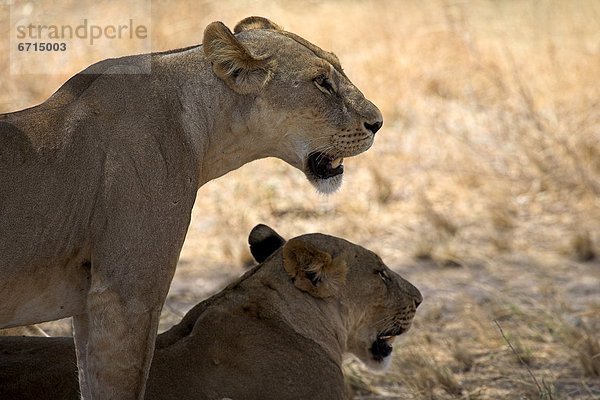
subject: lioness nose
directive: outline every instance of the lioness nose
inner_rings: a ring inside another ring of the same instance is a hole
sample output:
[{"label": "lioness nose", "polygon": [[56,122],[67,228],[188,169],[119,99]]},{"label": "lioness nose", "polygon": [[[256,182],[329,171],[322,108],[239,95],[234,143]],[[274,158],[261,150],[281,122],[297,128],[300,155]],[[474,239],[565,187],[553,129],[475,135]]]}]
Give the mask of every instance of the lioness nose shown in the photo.
[{"label": "lioness nose", "polygon": [[383,123],[382,121],[376,121],[376,122],[372,124],[365,122],[364,125],[366,129],[370,131],[374,134],[380,129]]},{"label": "lioness nose", "polygon": [[422,302],[422,297],[420,298],[416,298],[414,299],[415,309],[419,307],[419,306]]},{"label": "lioness nose", "polygon": [[415,305],[415,309],[419,307],[423,300],[423,297],[420,291],[413,285],[408,282],[408,290],[411,295],[412,295],[414,304]]}]

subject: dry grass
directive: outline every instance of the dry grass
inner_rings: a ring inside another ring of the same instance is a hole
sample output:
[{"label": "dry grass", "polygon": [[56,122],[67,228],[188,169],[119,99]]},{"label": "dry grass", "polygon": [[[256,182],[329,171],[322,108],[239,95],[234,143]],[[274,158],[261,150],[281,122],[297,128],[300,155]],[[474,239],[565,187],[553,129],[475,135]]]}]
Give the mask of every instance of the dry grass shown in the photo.
[{"label": "dry grass", "polygon": [[[376,250],[386,262],[420,287],[426,297],[413,330],[398,348],[393,368],[385,375],[371,375],[353,363],[348,366],[357,398],[468,399],[600,399],[598,332],[600,328],[600,281],[597,257],[600,246],[600,5],[593,1],[393,1],[229,1],[211,2],[152,2],[152,48],[158,51],[201,42],[203,28],[212,20],[222,20],[230,26],[246,15],[264,15],[338,55],[349,77],[382,109],[386,122],[371,151],[347,162],[347,178],[342,192],[327,198],[316,195],[300,173],[273,159],[254,163],[202,187],[164,315],[163,328],[179,318],[186,309],[241,272],[248,255],[244,242],[252,225],[267,222],[287,237],[308,231],[322,231],[342,236]],[[0,111],[19,109],[44,100],[69,76],[9,76],[7,59],[0,62]],[[73,74],[94,61],[83,53],[70,60]],[[500,334],[494,321],[501,323],[514,353]],[[115,48],[115,54],[135,53],[137,49]],[[7,21],[6,7],[0,6],[0,23]],[[67,19],[69,7],[81,2],[63,1]],[[8,40],[0,43],[4,55]]]}]

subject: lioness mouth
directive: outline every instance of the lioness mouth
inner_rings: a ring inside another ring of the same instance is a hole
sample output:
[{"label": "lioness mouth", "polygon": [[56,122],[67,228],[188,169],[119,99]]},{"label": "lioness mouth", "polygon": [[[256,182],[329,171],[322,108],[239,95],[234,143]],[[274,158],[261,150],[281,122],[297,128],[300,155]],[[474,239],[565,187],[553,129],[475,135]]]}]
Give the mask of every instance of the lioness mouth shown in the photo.
[{"label": "lioness mouth", "polygon": [[311,172],[314,176],[320,179],[327,179],[344,173],[343,157],[333,158],[324,153],[318,152],[308,155],[308,165]]},{"label": "lioness mouth", "polygon": [[376,361],[382,361],[392,353],[393,349],[393,345],[395,338],[408,330],[409,328],[396,327],[392,329],[381,333],[380,333],[372,344],[370,351]]},{"label": "lioness mouth", "polygon": [[382,361],[392,353],[393,349],[393,343],[395,339],[395,336],[378,336],[376,340],[373,343],[370,349],[374,359],[377,361]]}]

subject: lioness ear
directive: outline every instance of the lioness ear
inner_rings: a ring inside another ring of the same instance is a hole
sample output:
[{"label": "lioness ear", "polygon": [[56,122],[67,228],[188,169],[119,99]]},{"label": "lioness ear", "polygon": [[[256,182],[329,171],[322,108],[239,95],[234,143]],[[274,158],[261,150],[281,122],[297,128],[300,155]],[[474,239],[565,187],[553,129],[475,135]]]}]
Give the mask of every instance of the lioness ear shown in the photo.
[{"label": "lioness ear", "polygon": [[270,227],[263,224],[259,224],[253,228],[249,235],[248,241],[250,246],[251,253],[257,262],[261,263],[277,250],[285,243],[285,239]]},{"label": "lioness ear", "polygon": [[242,20],[236,25],[234,29],[234,33],[238,33],[254,29],[263,29],[282,30],[282,28],[273,22],[265,18],[256,16],[252,16],[246,18]]},{"label": "lioness ear", "polygon": [[344,261],[340,258],[333,259],[329,253],[322,251],[315,246],[298,238],[289,240],[283,247],[283,260],[284,268],[292,279],[296,287],[307,292],[315,297],[322,298],[329,297],[337,294],[340,289],[344,284],[346,279],[347,267]]},{"label": "lioness ear", "polygon": [[273,63],[266,57],[253,56],[236,38],[224,24],[220,22],[213,22],[207,26],[204,33],[203,46],[204,52],[206,56],[211,62],[214,73],[228,85],[233,90],[241,94],[246,94],[258,92],[271,77],[273,68]]}]

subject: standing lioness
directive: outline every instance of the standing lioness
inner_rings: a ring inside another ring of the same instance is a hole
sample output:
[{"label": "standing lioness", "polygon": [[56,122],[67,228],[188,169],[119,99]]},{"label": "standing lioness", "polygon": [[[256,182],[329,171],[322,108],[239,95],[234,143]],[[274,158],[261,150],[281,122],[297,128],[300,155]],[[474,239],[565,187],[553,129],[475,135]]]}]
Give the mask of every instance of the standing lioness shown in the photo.
[{"label": "standing lioness", "polygon": [[[371,146],[375,132],[382,126],[382,115],[347,78],[335,56],[262,18],[252,17],[239,22],[233,33],[219,21],[207,26],[202,45],[175,51],[101,61],[70,79],[47,102],[33,108],[0,116],[0,328],[73,316],[82,397],[125,399],[142,398],[153,350],[158,319],[186,233],[197,189],[207,182],[258,158],[277,157],[302,170],[319,191],[329,192],[340,186],[343,169],[341,158],[359,154]],[[137,73],[149,56],[151,60],[151,74]]]}]

